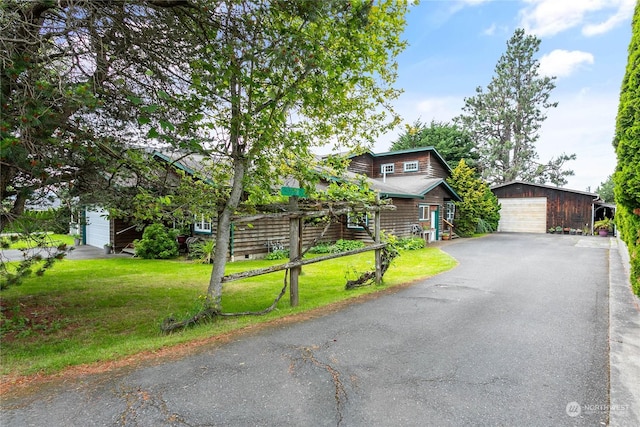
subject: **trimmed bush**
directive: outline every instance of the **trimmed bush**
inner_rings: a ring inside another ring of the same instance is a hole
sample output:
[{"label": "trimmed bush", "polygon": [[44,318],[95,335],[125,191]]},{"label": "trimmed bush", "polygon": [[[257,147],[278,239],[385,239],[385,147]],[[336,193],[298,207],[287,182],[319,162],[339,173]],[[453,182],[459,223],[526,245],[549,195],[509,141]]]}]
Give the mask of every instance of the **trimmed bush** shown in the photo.
[{"label": "trimmed bush", "polygon": [[146,259],[168,259],[177,257],[179,254],[179,248],[176,239],[176,232],[167,228],[161,224],[152,224],[145,228],[142,239],[134,241],[136,253],[139,257]]}]

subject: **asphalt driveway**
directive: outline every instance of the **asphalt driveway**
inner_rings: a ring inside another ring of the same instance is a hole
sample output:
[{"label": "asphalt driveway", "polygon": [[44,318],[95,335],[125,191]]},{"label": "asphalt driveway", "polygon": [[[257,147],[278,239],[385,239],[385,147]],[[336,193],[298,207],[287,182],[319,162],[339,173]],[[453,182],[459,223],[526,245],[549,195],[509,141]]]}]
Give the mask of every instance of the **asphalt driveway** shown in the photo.
[{"label": "asphalt driveway", "polygon": [[608,334],[609,240],[596,237],[500,234],[479,239],[455,241],[443,248],[461,262],[457,268],[408,288],[313,320],[242,335],[234,342],[208,347],[180,360],[89,376],[74,384],[60,383],[30,395],[3,401],[2,426],[51,425],[63,426],[120,425],[145,426],[359,426],[535,425],[546,426],[602,425],[608,421],[609,353]]}]

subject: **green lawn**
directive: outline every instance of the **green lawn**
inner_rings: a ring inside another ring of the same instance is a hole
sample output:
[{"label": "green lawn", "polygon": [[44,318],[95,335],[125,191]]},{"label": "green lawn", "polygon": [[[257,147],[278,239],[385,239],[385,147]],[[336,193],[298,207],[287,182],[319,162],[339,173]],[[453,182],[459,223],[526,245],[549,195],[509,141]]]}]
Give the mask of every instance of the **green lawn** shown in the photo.
[{"label": "green lawn", "polygon": [[[373,268],[373,252],[365,253],[305,266],[299,281],[300,305],[292,309],[287,294],[279,303],[277,309],[267,315],[226,318],[168,335],[161,334],[159,324],[170,315],[179,320],[196,312],[208,285],[211,266],[183,261],[169,261],[116,258],[96,260],[63,260],[41,278],[30,278],[21,285],[2,292],[2,312],[0,329],[2,333],[2,375],[22,375],[59,372],[66,367],[120,359],[138,353],[213,336],[254,324],[302,312],[437,274],[456,266],[456,261],[435,247],[402,252],[385,275],[384,284],[346,291],[344,287],[346,280],[355,278],[357,273]],[[266,275],[225,284],[222,303],[224,312],[255,311],[269,307],[283,286],[284,271]],[[227,274],[280,263],[284,261],[241,261],[228,264]]]},{"label": "green lawn", "polygon": [[[67,246],[72,246],[74,242],[74,239],[71,235],[59,234],[42,233],[38,239],[29,239],[31,240],[20,239],[15,241],[11,241],[10,245],[7,249],[27,249],[35,247],[41,242],[46,246],[58,246],[63,243],[69,245]],[[4,236],[2,237],[9,238],[8,236]]]}]

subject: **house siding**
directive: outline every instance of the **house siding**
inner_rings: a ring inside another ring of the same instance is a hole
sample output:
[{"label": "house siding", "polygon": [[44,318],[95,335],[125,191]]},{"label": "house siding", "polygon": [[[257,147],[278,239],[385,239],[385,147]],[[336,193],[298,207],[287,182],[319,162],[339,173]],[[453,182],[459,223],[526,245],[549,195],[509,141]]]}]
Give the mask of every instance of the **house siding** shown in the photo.
[{"label": "house siding", "polygon": [[493,193],[499,198],[522,198],[545,197],[547,200],[547,211],[546,228],[559,226],[577,229],[590,228],[591,226],[593,196],[588,194],[583,194],[557,189],[536,186],[523,183],[515,183],[503,187],[492,189]]},{"label": "house siding", "polygon": [[[382,178],[381,167],[384,164],[394,163],[394,175],[406,175],[408,174],[424,176],[428,178],[432,178],[449,177],[448,169],[430,152],[420,152],[418,153],[412,153],[392,154],[382,157],[375,157],[373,164],[373,171],[372,178]],[[404,172],[404,163],[418,161],[418,170],[413,172]]]},{"label": "house siding", "polygon": [[349,165],[347,169],[351,172],[361,174],[368,176],[372,176],[373,170],[373,157],[369,154],[362,154],[364,155],[359,155],[352,158]]},{"label": "house siding", "polygon": [[143,234],[143,230],[139,230],[126,220],[122,219],[112,219],[111,222],[110,232],[111,236],[110,239],[114,246],[114,251],[117,253],[137,239],[141,239]]}]

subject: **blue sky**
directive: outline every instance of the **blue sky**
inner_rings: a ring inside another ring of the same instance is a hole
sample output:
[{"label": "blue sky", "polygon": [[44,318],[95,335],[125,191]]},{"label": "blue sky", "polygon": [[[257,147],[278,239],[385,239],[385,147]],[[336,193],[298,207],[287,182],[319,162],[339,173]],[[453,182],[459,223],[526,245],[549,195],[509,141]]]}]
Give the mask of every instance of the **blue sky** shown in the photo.
[{"label": "blue sky", "polygon": [[[538,56],[541,72],[558,77],[550,100],[559,102],[558,108],[547,110],[547,119],[543,124],[537,146],[540,161],[545,162],[562,152],[576,153],[577,159],[566,166],[576,172],[565,187],[577,190],[595,189],[615,169],[615,155],[611,143],[614,133],[620,88],[627,61],[627,51],[631,35],[631,20],[636,0],[422,0],[420,4],[411,8],[404,37],[410,45],[399,57],[399,76],[396,86],[404,90],[403,95],[394,103],[396,110],[407,124],[419,119],[428,124],[431,120],[447,122],[461,113],[465,97],[473,96],[477,86],[486,87],[494,73],[495,66],[515,28],[524,28],[527,33],[537,35],[542,41]],[[395,131],[382,136],[374,146],[376,152],[384,152],[404,129],[401,125]]]}]

